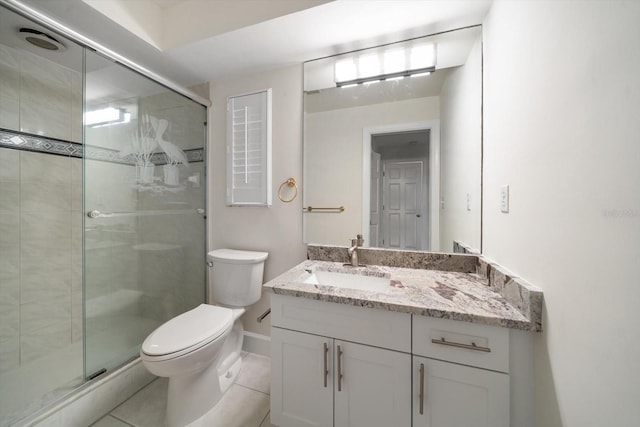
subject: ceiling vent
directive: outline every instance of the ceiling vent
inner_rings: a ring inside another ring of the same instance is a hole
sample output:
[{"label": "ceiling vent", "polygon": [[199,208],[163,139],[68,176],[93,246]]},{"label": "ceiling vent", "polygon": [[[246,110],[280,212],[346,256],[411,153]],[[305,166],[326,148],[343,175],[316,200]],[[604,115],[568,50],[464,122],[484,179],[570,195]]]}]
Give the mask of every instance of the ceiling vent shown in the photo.
[{"label": "ceiling vent", "polygon": [[33,45],[40,48],[51,51],[58,51],[58,52],[66,50],[66,48],[62,43],[52,36],[39,30],[28,28],[19,28],[19,36],[28,42]]}]

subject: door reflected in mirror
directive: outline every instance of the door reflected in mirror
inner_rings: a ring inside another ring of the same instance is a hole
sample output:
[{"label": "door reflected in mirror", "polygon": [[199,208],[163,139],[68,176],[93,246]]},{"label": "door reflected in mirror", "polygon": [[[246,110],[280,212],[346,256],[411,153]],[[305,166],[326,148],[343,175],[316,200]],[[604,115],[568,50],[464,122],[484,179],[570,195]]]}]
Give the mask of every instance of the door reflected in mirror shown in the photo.
[{"label": "door reflected in mirror", "polygon": [[[305,243],[346,246],[356,234],[364,234],[365,246],[398,249],[453,252],[454,241],[479,251],[481,243],[481,150],[482,60],[481,27],[477,26],[307,62],[304,67],[304,235]],[[434,58],[416,57],[416,52],[426,52]]]}]

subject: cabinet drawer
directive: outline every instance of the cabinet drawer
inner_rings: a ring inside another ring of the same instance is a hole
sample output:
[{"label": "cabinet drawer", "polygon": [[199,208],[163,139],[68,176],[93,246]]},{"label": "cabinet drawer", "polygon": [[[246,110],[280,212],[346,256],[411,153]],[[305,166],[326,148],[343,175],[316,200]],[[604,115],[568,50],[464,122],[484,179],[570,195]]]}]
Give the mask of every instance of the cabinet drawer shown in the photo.
[{"label": "cabinet drawer", "polygon": [[458,321],[413,315],[413,353],[417,355],[508,373],[509,369],[509,329]]},{"label": "cabinet drawer", "polygon": [[279,295],[271,295],[272,326],[336,338],[345,340],[409,353],[411,349],[411,315],[409,314],[320,301],[303,298]]}]

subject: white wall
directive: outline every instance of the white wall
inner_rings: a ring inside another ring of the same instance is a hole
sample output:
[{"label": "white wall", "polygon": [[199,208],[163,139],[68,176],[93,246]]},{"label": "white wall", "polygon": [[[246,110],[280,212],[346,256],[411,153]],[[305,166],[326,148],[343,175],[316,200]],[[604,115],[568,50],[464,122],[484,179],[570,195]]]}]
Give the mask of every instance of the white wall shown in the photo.
[{"label": "white wall", "polygon": [[[484,25],[484,254],[545,290],[544,333],[535,335],[536,425],[542,427],[567,426],[637,426],[640,419],[639,367],[640,343],[638,337],[640,290],[636,271],[640,242],[640,148],[638,128],[640,113],[640,2],[495,1]],[[499,185],[510,184],[510,214],[499,213]]]},{"label": "white wall", "polygon": [[[482,126],[481,122],[482,84],[482,44],[479,38],[475,43],[464,66],[457,67],[445,82],[440,97],[441,125],[441,191],[440,195],[444,202],[444,207],[440,203],[440,251],[451,252],[454,239],[480,250],[480,229],[481,183],[479,178],[481,174],[481,138]],[[470,199],[468,209],[467,194]]]},{"label": "white wall", "polygon": [[428,97],[381,104],[327,111],[306,115],[305,120],[305,191],[305,206],[333,207],[344,206],[346,211],[339,214],[305,213],[305,241],[309,243],[347,245],[354,236],[363,232],[362,221],[362,147],[363,129],[369,127],[429,121],[439,117],[439,97]]},{"label": "white wall", "polygon": [[[302,186],[302,65],[295,66],[211,83],[210,99],[213,103],[210,113],[209,127],[208,216],[209,250],[224,247],[240,249],[267,251],[270,255],[265,265],[264,281],[269,280],[306,259],[306,248],[302,242],[302,198],[298,197],[291,203],[282,203],[277,196],[278,187],[289,177],[296,178],[300,190]],[[225,173],[226,101],[227,97],[261,90],[273,87],[272,108],[273,129],[272,134],[273,171],[272,175],[273,207],[225,207]],[[244,315],[244,325],[246,330],[269,336],[270,316],[260,325],[255,319],[271,305],[268,295],[263,294],[263,298]]]}]

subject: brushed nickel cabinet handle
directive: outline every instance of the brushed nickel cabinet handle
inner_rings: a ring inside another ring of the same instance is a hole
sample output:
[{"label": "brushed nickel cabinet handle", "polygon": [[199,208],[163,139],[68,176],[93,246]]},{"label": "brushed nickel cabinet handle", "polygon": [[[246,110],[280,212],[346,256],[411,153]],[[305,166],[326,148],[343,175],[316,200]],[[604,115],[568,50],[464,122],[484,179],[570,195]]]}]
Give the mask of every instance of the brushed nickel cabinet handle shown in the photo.
[{"label": "brushed nickel cabinet handle", "polygon": [[491,352],[491,348],[485,347],[477,346],[473,341],[471,345],[453,342],[446,341],[444,337],[437,339],[432,339],[431,341],[432,343],[442,345],[471,350],[483,352]]},{"label": "brushed nickel cabinet handle", "polygon": [[324,370],[323,374],[324,380],[324,388],[327,388],[328,376],[328,345],[326,342],[323,344],[324,354]]},{"label": "brushed nickel cabinet handle", "polygon": [[342,367],[341,362],[342,352],[341,347],[339,344],[337,347],[337,361],[338,367],[337,371],[338,375],[338,391],[342,391],[342,386],[341,386],[343,374],[342,376]]},{"label": "brushed nickel cabinet handle", "polygon": [[422,362],[420,365],[419,372],[420,376],[419,397],[419,414],[422,415],[424,414],[424,365]]}]

